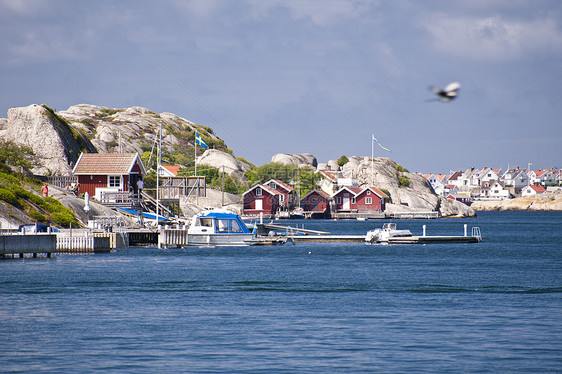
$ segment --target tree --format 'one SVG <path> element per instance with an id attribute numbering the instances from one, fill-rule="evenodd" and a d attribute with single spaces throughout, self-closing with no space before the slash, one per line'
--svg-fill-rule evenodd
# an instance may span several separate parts
<path id="1" fill-rule="evenodd" d="M 317 187 L 317 183 L 320 177 L 314 170 L 308 167 L 304 167 L 300 168 L 296 165 L 287 165 L 279 163 L 269 163 L 258 167 L 253 168 L 245 173 L 249 185 L 252 185 L 264 183 L 271 179 L 276 179 L 293 186 L 296 190 L 300 192 L 300 196 L 303 196 Z"/>
<path id="2" fill-rule="evenodd" d="M 345 164 L 349 162 L 349 160 L 347 156 L 346 155 L 342 155 L 338 160 L 337 162 L 340 167 L 344 166 Z"/>

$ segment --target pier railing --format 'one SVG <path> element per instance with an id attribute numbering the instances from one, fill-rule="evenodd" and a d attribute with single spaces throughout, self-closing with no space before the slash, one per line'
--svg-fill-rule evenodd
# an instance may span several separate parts
<path id="1" fill-rule="evenodd" d="M 435 211 L 430 211 L 432 212 L 398 212 L 392 213 L 390 214 L 390 218 L 402 219 L 426 219 L 439 218 L 439 212 Z"/>

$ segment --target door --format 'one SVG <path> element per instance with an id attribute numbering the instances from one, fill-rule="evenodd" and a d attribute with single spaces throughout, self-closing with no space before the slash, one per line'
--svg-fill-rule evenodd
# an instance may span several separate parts
<path id="1" fill-rule="evenodd" d="M 343 202 L 342 209 L 345 210 L 350 210 L 350 198 L 348 193 L 344 193 L 343 198 Z"/>
<path id="2" fill-rule="evenodd" d="M 255 200 L 255 210 L 263 210 L 263 201 L 262 199 L 259 199 Z"/>

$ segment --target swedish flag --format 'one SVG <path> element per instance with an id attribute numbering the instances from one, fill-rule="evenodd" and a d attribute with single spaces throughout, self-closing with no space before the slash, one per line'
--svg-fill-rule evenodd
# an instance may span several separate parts
<path id="1" fill-rule="evenodd" d="M 196 131 L 195 138 L 195 140 L 196 144 L 200 146 L 205 149 L 208 149 L 208 145 L 206 143 Z"/>

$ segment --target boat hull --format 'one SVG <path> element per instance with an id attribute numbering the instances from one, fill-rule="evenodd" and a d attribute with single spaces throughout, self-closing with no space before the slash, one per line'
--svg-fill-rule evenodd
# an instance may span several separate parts
<path id="1" fill-rule="evenodd" d="M 257 244 L 254 240 L 253 234 L 248 234 L 244 233 L 240 234 L 222 234 L 211 233 L 207 234 L 188 234 L 187 245 L 190 246 L 245 246 Z"/>

